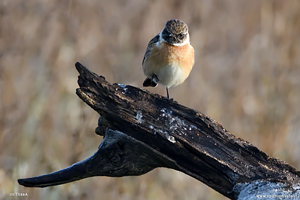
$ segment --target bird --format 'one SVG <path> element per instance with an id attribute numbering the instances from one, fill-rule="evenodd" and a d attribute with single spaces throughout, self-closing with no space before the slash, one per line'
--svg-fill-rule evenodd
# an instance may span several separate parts
<path id="1" fill-rule="evenodd" d="M 177 86 L 183 83 L 189 75 L 193 67 L 195 59 L 194 56 L 194 49 L 190 43 L 190 39 L 187 24 L 180 20 L 176 19 L 171 19 L 166 22 L 165 26 L 160 33 L 150 40 L 147 47 L 142 63 L 144 75 L 147 76 L 143 83 L 143 87 L 155 87 L 159 84 L 166 87 L 167 97 L 169 100 L 169 88 Z"/>

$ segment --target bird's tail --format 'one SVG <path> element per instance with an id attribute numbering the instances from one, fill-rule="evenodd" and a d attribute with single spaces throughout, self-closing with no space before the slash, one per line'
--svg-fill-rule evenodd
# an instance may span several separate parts
<path id="1" fill-rule="evenodd" d="M 149 78 L 147 77 L 143 83 L 143 86 L 146 87 L 156 87 L 158 84 L 159 79 L 158 78 L 153 72 L 152 77 L 153 78 Z"/>
<path id="2" fill-rule="evenodd" d="M 152 80 L 154 79 L 148 78 L 147 77 L 143 83 L 143 86 L 146 87 L 156 87 L 158 83 L 154 81 Z"/>

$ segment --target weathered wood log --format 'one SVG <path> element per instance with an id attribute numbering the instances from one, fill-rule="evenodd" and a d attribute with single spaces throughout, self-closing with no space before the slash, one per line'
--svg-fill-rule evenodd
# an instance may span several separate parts
<path id="1" fill-rule="evenodd" d="M 269 156 L 254 146 L 240 138 L 236 138 L 221 125 L 204 114 L 183 106 L 174 101 L 156 94 L 152 94 L 132 86 L 115 84 L 111 85 L 106 79 L 91 72 L 79 63 L 75 63 L 79 74 L 78 83 L 80 87 L 76 92 L 79 97 L 101 115 L 96 130 L 97 134 L 104 136 L 104 139 L 100 145 L 98 150 L 92 157 L 59 171 L 36 177 L 18 180 L 19 184 L 29 187 L 44 187 L 62 184 L 93 176 L 104 176 L 117 177 L 143 174 L 157 167 L 171 168 L 187 174 L 199 180 L 230 199 L 251 199 L 251 193 L 254 199 L 261 195 L 292 195 L 300 197 L 300 172 L 293 167 L 284 162 Z M 278 193 L 273 193 L 274 187 Z"/>

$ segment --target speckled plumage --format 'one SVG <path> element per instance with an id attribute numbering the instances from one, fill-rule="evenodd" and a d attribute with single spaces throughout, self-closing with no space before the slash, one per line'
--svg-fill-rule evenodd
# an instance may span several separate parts
<path id="1" fill-rule="evenodd" d="M 166 23 L 165 27 L 162 32 L 162 39 L 166 42 L 172 45 L 181 44 L 187 39 L 188 35 L 188 26 L 183 22 L 179 20 L 175 19 L 174 20 L 170 20 Z"/>

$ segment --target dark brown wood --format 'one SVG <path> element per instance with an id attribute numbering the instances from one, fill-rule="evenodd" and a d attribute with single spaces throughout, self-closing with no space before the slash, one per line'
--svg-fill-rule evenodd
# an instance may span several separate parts
<path id="1" fill-rule="evenodd" d="M 248 142 L 236 137 L 214 120 L 199 112 L 181 105 L 174 101 L 158 95 L 147 92 L 138 88 L 126 85 L 111 84 L 103 77 L 91 72 L 80 63 L 76 63 L 76 68 L 80 74 L 78 81 L 80 87 L 75 91 L 79 97 L 101 115 L 96 133 L 105 137 L 95 155 L 66 169 L 46 175 L 25 179 L 19 179 L 19 184 L 30 187 L 43 187 L 61 184 L 93 176 L 118 176 L 139 175 L 147 172 L 157 167 L 166 167 L 181 171 L 201 181 L 215 190 L 232 199 L 237 199 L 241 190 L 235 186 L 256 181 L 281 182 L 287 185 L 293 186 L 300 182 L 300 172 L 293 167 L 284 162 L 269 156 Z"/>

